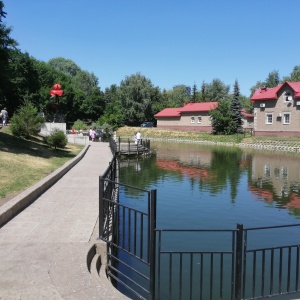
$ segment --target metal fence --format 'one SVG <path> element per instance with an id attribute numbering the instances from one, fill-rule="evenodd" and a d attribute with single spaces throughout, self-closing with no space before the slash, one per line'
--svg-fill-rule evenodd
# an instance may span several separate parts
<path id="1" fill-rule="evenodd" d="M 295 293 L 299 291 L 300 246 L 297 233 L 300 224 L 254 228 L 244 228 L 242 224 L 237 224 L 237 228 L 228 230 L 202 229 L 170 229 L 156 228 L 156 190 L 144 190 L 115 181 L 115 173 L 117 162 L 115 156 L 107 172 L 100 178 L 99 211 L 99 237 L 108 244 L 108 268 L 107 273 L 116 287 L 133 299 L 259 299 L 268 297 Z M 143 200 L 144 206 L 139 208 L 122 200 L 128 193 Z M 266 245 L 265 235 L 274 236 L 274 245 Z M 120 186 L 124 194 L 120 195 Z"/>

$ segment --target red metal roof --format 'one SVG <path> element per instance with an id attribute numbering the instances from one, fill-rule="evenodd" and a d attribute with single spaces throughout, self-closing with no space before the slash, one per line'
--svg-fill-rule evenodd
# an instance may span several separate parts
<path id="1" fill-rule="evenodd" d="M 164 109 L 158 113 L 154 115 L 155 119 L 157 117 L 180 117 L 180 113 L 179 112 L 180 108 L 166 108 Z"/>
<path id="2" fill-rule="evenodd" d="M 300 82 L 287 82 L 287 81 L 282 84 L 276 87 L 270 88 L 261 88 L 257 89 L 250 100 L 253 102 L 263 100 L 274 100 L 278 99 L 278 94 L 281 89 L 285 86 L 287 85 L 293 90 L 294 94 L 294 98 L 300 98 Z"/>
<path id="3" fill-rule="evenodd" d="M 182 108 L 180 108 L 180 112 L 202 112 L 209 111 L 218 107 L 218 102 L 204 102 L 194 103 L 192 102 L 187 104 Z"/>
<path id="4" fill-rule="evenodd" d="M 251 118 L 249 117 L 253 118 L 254 116 L 254 114 L 247 113 L 246 114 L 245 109 L 244 107 L 241 111 L 241 114 L 246 117 L 248 117 Z"/>
<path id="5" fill-rule="evenodd" d="M 184 105 L 184 107 L 178 108 L 166 108 L 153 116 L 156 118 L 159 117 L 180 117 L 182 112 L 202 112 L 209 111 L 209 110 L 217 108 L 218 104 L 218 102 L 203 102 L 199 103 L 189 103 Z"/>

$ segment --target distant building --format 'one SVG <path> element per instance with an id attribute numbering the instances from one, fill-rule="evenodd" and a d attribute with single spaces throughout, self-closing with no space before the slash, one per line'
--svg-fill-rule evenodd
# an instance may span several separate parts
<path id="1" fill-rule="evenodd" d="M 277 87 L 269 88 L 264 87 L 256 90 L 251 99 L 254 104 L 254 131 L 256 136 L 300 136 L 300 82 L 285 82 Z"/>
<path id="2" fill-rule="evenodd" d="M 213 130 L 210 117 L 209 115 L 209 111 L 218 108 L 218 102 L 201 102 L 199 103 L 189 103 L 180 108 L 167 108 L 161 111 L 154 116 L 157 120 L 157 128 L 161 129 L 176 130 L 188 131 L 207 132 L 212 132 Z M 248 114 L 243 110 L 242 112 L 243 128 L 253 128 L 253 114 Z"/>

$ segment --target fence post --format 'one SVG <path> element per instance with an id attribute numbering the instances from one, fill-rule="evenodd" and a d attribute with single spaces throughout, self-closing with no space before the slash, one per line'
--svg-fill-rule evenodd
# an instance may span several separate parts
<path id="1" fill-rule="evenodd" d="M 150 293 L 150 300 L 154 300 L 155 298 L 155 281 L 156 265 L 155 267 L 156 261 L 155 257 L 156 255 L 156 234 L 155 236 L 156 230 L 156 200 L 157 190 L 151 190 L 151 196 L 150 200 L 151 202 L 150 213 L 149 218 L 150 216 L 150 233 L 149 246 L 149 250 L 150 262 L 149 260 L 150 266 L 150 285 L 149 289 Z"/>
<path id="2" fill-rule="evenodd" d="M 103 176 L 99 176 L 99 238 L 102 238 L 103 236 L 103 222 L 104 214 L 103 216 L 104 206 L 103 200 L 104 188 L 104 181 L 102 177 Z"/>
<path id="3" fill-rule="evenodd" d="M 239 300 L 241 299 L 242 279 L 242 264 L 243 244 L 243 224 L 237 224 L 237 235 L 236 244 L 235 263 L 235 300 Z"/>

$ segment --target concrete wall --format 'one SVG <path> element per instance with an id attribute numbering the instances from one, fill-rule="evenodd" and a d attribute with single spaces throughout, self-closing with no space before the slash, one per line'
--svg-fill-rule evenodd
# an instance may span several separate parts
<path id="1" fill-rule="evenodd" d="M 40 133 L 45 136 L 49 135 L 54 129 L 58 129 L 64 131 L 62 132 L 66 132 L 66 123 L 54 123 L 46 122 L 41 128 L 41 129 Z"/>

